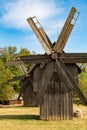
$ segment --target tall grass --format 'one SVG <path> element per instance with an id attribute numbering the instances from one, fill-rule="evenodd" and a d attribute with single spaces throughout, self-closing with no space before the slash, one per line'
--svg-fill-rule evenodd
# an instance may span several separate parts
<path id="1" fill-rule="evenodd" d="M 83 117 L 82 117 L 78 119 L 74 118 L 76 119 L 70 120 L 65 120 L 59 121 L 61 120 L 53 121 L 41 121 L 39 118 L 39 108 L 24 107 L 18 106 L 0 106 L 0 130 L 87 130 L 87 106 L 81 106 L 83 105 L 78 106 L 74 105 L 74 109 L 76 110 L 77 109 L 81 109 L 83 113 Z"/>

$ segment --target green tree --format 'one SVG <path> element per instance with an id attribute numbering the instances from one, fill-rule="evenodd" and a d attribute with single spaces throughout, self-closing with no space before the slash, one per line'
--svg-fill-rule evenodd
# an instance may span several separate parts
<path id="1" fill-rule="evenodd" d="M 21 56 L 31 55 L 30 51 L 25 48 L 21 48 L 20 53 L 19 51 L 18 55 Z"/>
<path id="2" fill-rule="evenodd" d="M 17 56 L 20 60 L 20 56 L 30 55 L 30 51 L 29 51 L 25 48 L 21 48 L 19 52 L 18 52 L 16 47 L 9 46 L 1 49 L 0 50 L 0 100 L 3 99 L 1 100 L 6 100 L 10 98 L 14 93 L 14 92 L 18 93 L 20 90 L 19 81 L 11 82 L 13 83 L 8 83 L 8 79 L 12 79 L 14 76 L 18 76 L 22 74 L 22 73 L 19 66 L 18 65 L 14 66 L 6 67 L 5 65 L 6 61 L 15 61 L 13 60 L 17 59 Z M 26 65 L 27 69 L 29 66 L 30 65 Z"/>
<path id="3" fill-rule="evenodd" d="M 81 72 L 78 77 L 78 82 L 79 80 L 78 84 L 80 88 L 80 89 L 86 98 L 87 100 L 87 64 L 79 64 L 77 65 L 81 68 Z M 74 91 L 73 93 L 73 101 L 78 104 L 81 103 L 78 97 L 77 96 L 77 95 Z"/>
<path id="4" fill-rule="evenodd" d="M 10 72 L 8 68 L 6 68 L 4 64 L 0 58 L 0 101 L 7 100 L 11 98 L 15 93 L 15 92 L 12 86 L 9 84 L 8 79 L 11 78 L 12 78 L 12 73 Z"/>
<path id="5" fill-rule="evenodd" d="M 9 46 L 7 49 L 8 55 L 9 53 L 9 58 L 10 60 L 14 60 L 17 54 L 17 48 L 15 47 Z"/>
<path id="6" fill-rule="evenodd" d="M 85 64 L 83 64 L 82 67 L 82 71 L 80 75 L 79 76 L 79 84 L 80 88 L 84 94 L 87 99 L 87 65 Z"/>
<path id="7" fill-rule="evenodd" d="M 5 62 L 9 60 L 11 61 L 12 59 L 13 61 L 16 56 L 17 52 L 17 48 L 15 47 L 8 46 L 10 47 L 7 47 L 0 49 L 0 59 L 1 57 L 4 62 Z"/>
<path id="8" fill-rule="evenodd" d="M 24 56 L 28 56 L 31 55 L 31 54 L 29 50 L 25 48 L 21 48 L 18 54 L 18 57 Z M 31 65 L 30 64 L 26 64 L 25 66 L 28 71 Z"/>
<path id="9" fill-rule="evenodd" d="M 7 48 L 1 48 L 0 51 L 0 59 L 2 59 L 5 63 L 6 61 L 9 57 L 9 55 L 7 51 Z"/>

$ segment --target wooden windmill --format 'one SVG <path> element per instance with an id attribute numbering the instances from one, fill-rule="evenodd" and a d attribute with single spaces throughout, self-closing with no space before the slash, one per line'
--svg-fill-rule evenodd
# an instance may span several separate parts
<path id="1" fill-rule="evenodd" d="M 17 64 L 20 64 L 22 62 L 27 64 L 32 63 L 30 64 L 35 64 L 34 66 L 28 74 L 29 75 L 27 79 L 27 82 L 29 77 L 29 76 L 33 74 L 33 91 L 37 93 L 36 102 L 36 104 L 40 104 L 40 118 L 43 119 L 72 119 L 72 91 L 74 90 L 80 99 L 83 104 L 87 103 L 87 101 L 86 99 L 79 88 L 77 83 L 74 78 L 75 78 L 75 74 L 71 71 L 73 71 L 76 69 L 76 63 L 86 63 L 87 61 L 87 53 L 64 53 L 63 50 L 65 46 L 71 32 L 75 24 L 79 14 L 73 6 L 68 17 L 60 34 L 55 44 L 52 44 L 50 40 L 39 22 L 36 17 L 31 18 L 27 19 L 28 22 L 31 27 L 45 50 L 46 54 L 42 55 L 37 55 L 25 56 L 21 57 L 21 61 L 17 61 Z M 34 80 L 37 84 L 35 87 L 34 84 Z M 37 85 L 37 89 L 35 88 Z M 26 82 L 26 77 L 25 80 Z M 36 82 L 35 80 L 36 78 Z"/>

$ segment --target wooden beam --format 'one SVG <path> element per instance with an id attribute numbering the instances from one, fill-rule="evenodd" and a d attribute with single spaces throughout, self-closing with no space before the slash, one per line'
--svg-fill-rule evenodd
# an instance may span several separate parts
<path id="1" fill-rule="evenodd" d="M 48 42 L 48 40 L 47 41 L 44 39 L 48 39 L 46 38 L 46 35 L 44 35 L 45 33 L 46 32 L 42 31 L 41 32 L 39 31 L 44 29 L 41 29 L 43 27 L 40 26 L 40 29 L 37 27 L 34 21 L 33 22 L 33 18 L 28 18 L 27 20 L 32 29 L 36 35 L 38 39 L 42 45 L 45 50 L 45 51 L 48 55 L 52 53 L 52 49 L 51 45 L 52 47 L 51 42 Z M 39 22 L 37 23 L 40 25 Z M 35 18 L 36 18 L 36 17 L 35 16 Z"/>
<path id="2" fill-rule="evenodd" d="M 62 44 L 58 44 L 57 49 L 58 47 L 58 52 L 62 52 L 66 44 L 66 42 L 67 42 L 71 32 L 74 26 L 75 25 L 70 24 L 67 28 L 67 30 L 63 37 L 61 38 L 61 42 L 60 43 Z"/>
<path id="3" fill-rule="evenodd" d="M 29 56 L 22 56 L 21 59 L 24 63 L 28 64 L 31 63 L 29 64 L 33 63 L 31 64 L 44 63 L 49 63 L 47 62 L 51 61 L 51 59 L 50 55 L 31 55 Z"/>
<path id="4" fill-rule="evenodd" d="M 20 64 L 19 66 L 23 74 L 27 76 L 28 74 L 26 69 L 24 63 Z"/>
<path id="5" fill-rule="evenodd" d="M 68 58 L 72 57 L 70 58 L 79 58 L 77 59 L 82 58 L 84 58 L 82 57 L 87 58 L 87 53 L 60 53 L 61 58 L 65 58 L 64 57 Z"/>
<path id="6" fill-rule="evenodd" d="M 19 65 L 23 63 L 23 61 L 19 61 L 17 60 L 15 61 L 7 61 L 5 65 L 8 66 L 12 66 Z"/>
<path id="7" fill-rule="evenodd" d="M 23 74 L 25 75 L 16 76 L 12 78 L 14 79 L 10 79 L 7 81 L 11 82 L 14 82 L 15 81 L 24 79 L 26 76 L 26 78 L 30 76 L 28 75 L 32 72 L 30 71 L 33 71 L 34 67 L 35 69 L 36 64 L 33 65 L 32 64 L 28 72 L 27 71 L 27 75 Z"/>
<path id="8" fill-rule="evenodd" d="M 6 62 L 6 66 L 12 66 L 19 65 L 20 68 L 23 74 L 27 76 L 28 75 L 27 72 L 26 68 L 23 62 L 24 61 L 19 61 L 15 60 L 17 61 L 10 61 Z"/>
<path id="9" fill-rule="evenodd" d="M 14 82 L 15 81 L 24 79 L 26 76 L 24 75 L 21 75 L 19 76 L 12 77 L 14 78 L 12 79 L 7 80 L 10 82 Z"/>
<path id="10" fill-rule="evenodd" d="M 57 59 L 61 59 L 64 63 L 87 63 L 87 53 L 59 53 L 57 54 L 56 52 L 56 57 Z M 47 63 L 51 61 L 52 61 L 52 56 L 50 55 L 32 55 L 30 56 L 25 56 L 21 57 L 21 59 L 24 63 L 28 64 L 31 63 L 35 63 L 33 64 L 37 63 L 35 64 L 43 63 Z"/>
<path id="11" fill-rule="evenodd" d="M 63 39 L 65 38 L 67 31 L 70 32 L 68 31 L 68 27 L 70 26 L 72 20 L 74 15 L 76 11 L 76 9 L 73 6 L 65 23 L 62 30 L 55 44 L 53 50 L 57 52 L 62 52 L 64 47 L 65 46 L 66 42 L 63 43 L 64 40 Z M 70 33 L 68 33 L 68 37 L 67 38 L 68 39 Z M 62 45 L 62 48 L 60 49 L 61 46 Z M 70 31 L 73 29 L 70 29 Z M 72 28 L 72 27 L 69 27 Z M 71 26 L 72 26 L 72 25 Z M 63 44 L 63 45 L 62 44 Z"/>
<path id="12" fill-rule="evenodd" d="M 56 64 L 56 68 L 60 74 L 60 76 L 61 76 L 65 77 L 63 79 L 67 84 L 70 88 L 71 86 L 71 90 L 72 88 L 76 93 L 80 99 L 83 104 L 86 104 L 87 102 L 87 101 L 80 89 L 77 84 L 74 80 L 71 74 L 65 65 L 62 61 L 57 61 Z"/>
<path id="13" fill-rule="evenodd" d="M 30 74 L 36 66 L 36 64 L 32 64 L 29 69 L 28 74 Z"/>
<path id="14" fill-rule="evenodd" d="M 87 53 L 63 53 L 60 55 L 60 59 L 65 63 L 69 63 L 67 64 L 72 63 L 87 63 Z"/>
<path id="15" fill-rule="evenodd" d="M 6 62 L 7 67 L 8 66 L 12 66 L 19 65 L 23 63 L 28 64 L 34 64 L 47 63 L 51 61 L 52 61 L 52 56 L 50 55 L 32 55 L 28 56 L 23 56 L 21 57 L 21 61 L 10 61 Z M 57 59 L 61 59 L 64 63 L 87 63 L 87 53 L 59 53 L 57 54 L 56 52 L 56 57 Z"/>
<path id="16" fill-rule="evenodd" d="M 53 46 L 49 38 L 42 27 L 40 27 L 39 30 L 43 37 L 49 48 L 52 48 L 49 50 L 52 50 Z M 50 45 L 50 46 L 49 47 L 49 45 Z"/>
<path id="17" fill-rule="evenodd" d="M 41 102 L 43 97 L 48 84 L 51 77 L 55 69 L 54 66 L 54 62 L 49 62 L 51 63 L 48 63 L 45 69 L 43 74 L 42 75 L 40 82 L 40 91 L 38 96 L 38 100 L 37 100 L 39 104 Z"/>

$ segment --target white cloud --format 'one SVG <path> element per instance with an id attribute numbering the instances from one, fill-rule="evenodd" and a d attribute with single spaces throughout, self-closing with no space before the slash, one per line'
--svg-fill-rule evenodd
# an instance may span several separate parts
<path id="1" fill-rule="evenodd" d="M 11 2 L 12 1 L 5 3 L 4 8 L 4 12 L 5 12 L 1 18 L 0 19 L 0 20 L 4 25 L 8 27 L 12 27 L 20 29 L 26 28 L 28 25 L 26 21 L 26 18 L 30 17 L 35 16 L 41 20 L 39 21 L 45 21 L 50 18 L 51 18 L 57 14 L 57 15 L 61 13 L 63 11 L 62 8 L 58 7 L 58 3 L 56 4 L 54 0 L 46 1 L 48 0 L 13 0 L 15 1 Z"/>

